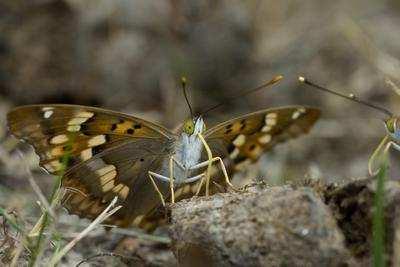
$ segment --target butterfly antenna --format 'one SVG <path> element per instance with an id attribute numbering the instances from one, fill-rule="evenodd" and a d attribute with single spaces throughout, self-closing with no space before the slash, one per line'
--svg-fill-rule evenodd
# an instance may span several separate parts
<path id="1" fill-rule="evenodd" d="M 226 104 L 226 103 L 243 96 L 247 95 L 264 88 L 272 85 L 278 82 L 283 79 L 283 76 L 282 75 L 278 75 L 274 77 L 274 78 L 267 82 L 259 86 L 243 92 L 239 94 L 228 98 L 223 101 L 225 102 L 222 102 L 211 107 L 202 112 L 201 114 L 204 115 L 209 112 Z"/>
<path id="2" fill-rule="evenodd" d="M 189 101 L 187 94 L 187 81 L 186 77 L 182 76 L 181 79 L 181 83 L 184 96 L 189 109 L 192 120 L 194 117 L 193 110 Z"/>
<path id="3" fill-rule="evenodd" d="M 302 83 L 306 84 L 314 88 L 324 92 L 328 93 L 356 102 L 365 106 L 367 106 L 376 110 L 378 110 L 391 117 L 393 117 L 393 113 L 388 110 L 384 108 L 365 101 L 358 98 L 353 94 L 346 95 L 329 89 L 323 87 L 312 82 L 301 76 L 299 76 L 298 80 Z"/>

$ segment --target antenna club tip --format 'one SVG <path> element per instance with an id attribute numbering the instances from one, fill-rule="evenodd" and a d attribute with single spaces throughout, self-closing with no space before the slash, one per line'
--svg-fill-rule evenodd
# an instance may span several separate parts
<path id="1" fill-rule="evenodd" d="M 186 84 L 187 82 L 187 80 L 185 76 L 182 76 L 181 78 L 181 82 L 182 84 Z"/>
<path id="2" fill-rule="evenodd" d="M 299 76 L 298 79 L 298 80 L 303 83 L 307 80 L 302 76 Z"/>
<path id="3" fill-rule="evenodd" d="M 279 75 L 275 76 L 272 80 L 273 84 L 274 83 L 278 82 L 284 78 L 284 76 L 282 75 Z"/>
<path id="4" fill-rule="evenodd" d="M 284 78 L 282 75 L 277 75 L 268 82 L 267 83 L 266 85 L 270 85 L 274 84 L 278 82 Z"/>

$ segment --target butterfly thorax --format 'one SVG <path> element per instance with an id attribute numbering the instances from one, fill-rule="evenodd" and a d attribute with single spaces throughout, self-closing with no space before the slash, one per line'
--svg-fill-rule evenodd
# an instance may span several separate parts
<path id="1" fill-rule="evenodd" d="M 180 135 L 175 144 L 175 148 L 174 159 L 180 163 L 185 169 L 184 171 L 176 165 L 178 164 L 174 164 L 174 178 L 177 184 L 184 182 L 184 180 L 194 175 L 190 168 L 199 163 L 200 163 L 203 146 L 202 142 L 197 134 L 203 133 L 205 129 L 205 125 L 203 119 L 200 117 L 188 120 L 184 124 L 181 131 Z"/>

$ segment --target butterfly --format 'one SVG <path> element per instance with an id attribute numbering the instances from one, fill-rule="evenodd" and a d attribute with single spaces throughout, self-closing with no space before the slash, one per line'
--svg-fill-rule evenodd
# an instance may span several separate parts
<path id="1" fill-rule="evenodd" d="M 13 135 L 33 146 L 40 159 L 40 166 L 52 175 L 62 174 L 62 186 L 67 190 L 62 203 L 69 212 L 85 218 L 94 219 L 103 211 L 114 197 L 118 197 L 118 205 L 124 206 L 109 219 L 108 223 L 123 227 L 134 225 L 149 231 L 166 221 L 162 214 L 162 205 L 158 193 L 164 195 L 168 200 L 171 196 L 169 173 L 171 164 L 174 168 L 173 179 L 176 200 L 193 196 L 198 191 L 201 180 L 196 177 L 204 176 L 209 157 L 199 136 L 203 137 L 213 156 L 231 165 L 234 171 L 244 165 L 255 161 L 265 152 L 282 142 L 308 132 L 320 116 L 320 110 L 305 106 L 290 106 L 262 110 L 229 120 L 207 129 L 202 116 L 194 116 L 185 121 L 177 131 L 171 131 L 158 124 L 126 114 L 100 108 L 75 105 L 53 104 L 20 106 L 10 111 L 7 116 L 9 129 Z M 215 193 L 228 186 L 221 178 L 213 176 L 210 186 L 210 194 Z M 63 158 L 68 152 L 69 158 L 63 172 Z M 202 165 L 199 169 L 192 167 Z M 159 192 L 154 189 L 155 184 Z M 153 179 L 149 179 L 149 173 Z"/>
<path id="2" fill-rule="evenodd" d="M 386 115 L 386 119 L 383 120 L 386 133 L 382 140 L 374 151 L 371 155 L 368 162 L 368 171 L 371 176 L 378 174 L 378 169 L 373 165 L 378 165 L 377 161 L 387 154 L 388 150 L 392 147 L 396 150 L 400 151 L 400 118 L 387 109 L 365 101 L 358 98 L 353 94 L 346 95 L 321 86 L 316 84 L 301 76 L 300 75 L 299 81 L 323 92 L 332 94 L 352 101 L 374 109 L 379 111 Z"/>

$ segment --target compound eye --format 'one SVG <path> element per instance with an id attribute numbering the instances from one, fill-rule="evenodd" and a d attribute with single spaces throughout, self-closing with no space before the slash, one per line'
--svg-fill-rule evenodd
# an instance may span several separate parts
<path id="1" fill-rule="evenodd" d="M 194 133 L 194 122 L 191 120 L 187 120 L 189 121 L 186 121 L 184 125 L 184 129 L 183 129 L 186 134 L 191 135 Z"/>

